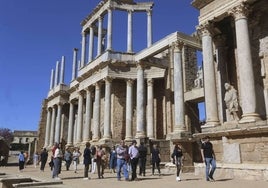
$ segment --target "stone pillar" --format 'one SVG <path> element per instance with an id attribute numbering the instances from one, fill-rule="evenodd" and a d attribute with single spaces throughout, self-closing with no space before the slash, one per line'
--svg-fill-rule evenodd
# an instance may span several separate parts
<path id="1" fill-rule="evenodd" d="M 91 123 L 92 107 L 92 93 L 90 89 L 88 87 L 86 90 L 86 114 L 84 127 L 83 132 L 83 142 L 86 142 L 90 140 Z"/>
<path id="2" fill-rule="evenodd" d="M 238 68 L 240 88 L 240 101 L 243 113 L 242 118 L 239 122 L 240 123 L 255 122 L 256 120 L 260 120 L 260 116 L 256 112 L 256 98 L 253 67 L 251 52 L 250 42 L 249 35 L 247 18 L 248 10 L 246 5 L 242 4 L 234 8 L 231 12 L 235 19 L 236 38 L 237 44 L 237 54 Z"/>
<path id="3" fill-rule="evenodd" d="M 206 126 L 215 126 L 219 125 L 218 111 L 217 100 L 215 75 L 214 62 L 213 53 L 212 38 L 211 34 L 209 30 L 209 24 L 205 24 L 207 25 L 201 25 L 199 28 L 202 34 L 202 39 L 203 59 L 203 69 L 205 74 L 204 75 L 204 90 L 206 97 L 205 96 L 206 117 Z"/>
<path id="4" fill-rule="evenodd" d="M 112 30 L 113 22 L 112 24 L 113 18 L 112 20 L 113 14 L 111 13 L 113 13 L 111 8 L 108 8 L 108 19 L 107 34 L 107 50 L 112 50 Z"/>
<path id="5" fill-rule="evenodd" d="M 78 98 L 78 107 L 77 120 L 77 124 L 76 139 L 76 143 L 80 143 L 82 140 L 82 135 L 83 119 L 83 102 L 84 98 L 83 97 L 83 93 L 80 92 Z"/>
<path id="6" fill-rule="evenodd" d="M 72 80 L 74 80 L 77 76 L 77 53 L 78 49 L 76 48 L 74 48 L 73 51 L 73 57 L 72 72 Z"/>
<path id="7" fill-rule="evenodd" d="M 93 110 L 93 120 L 94 126 L 93 135 L 93 139 L 94 141 L 98 141 L 99 140 L 100 126 L 100 83 L 96 83 L 95 86 L 95 100 Z"/>
<path id="8" fill-rule="evenodd" d="M 133 138 L 132 127 L 133 111 L 133 80 L 129 79 L 130 80 L 127 80 L 126 99 L 126 131 L 125 140 L 132 140 Z"/>
<path id="9" fill-rule="evenodd" d="M 152 10 L 147 10 L 147 47 L 150 47 L 152 44 Z"/>
<path id="10" fill-rule="evenodd" d="M 144 104 L 144 74 L 143 65 L 140 63 L 138 63 L 137 66 L 137 97 L 136 101 L 137 105 L 136 109 L 137 115 L 137 122 L 136 127 L 137 125 L 136 132 L 136 138 L 144 138 L 145 136 L 145 121 L 144 117 L 145 113 Z"/>
<path id="11" fill-rule="evenodd" d="M 55 121 L 56 113 L 55 106 L 53 106 L 52 109 L 52 113 L 51 124 L 50 135 L 49 146 L 53 146 L 54 142 L 54 138 L 55 128 Z"/>
<path id="12" fill-rule="evenodd" d="M 183 68 L 182 57 L 182 51 L 184 43 L 180 41 L 178 41 L 174 43 L 174 81 L 173 79 L 174 85 L 174 101 L 175 115 L 174 113 L 175 119 L 174 129 L 173 132 L 176 133 L 181 132 L 186 130 L 185 123 L 185 115 L 184 96 L 183 77 L 183 71 L 182 66 Z"/>
<path id="13" fill-rule="evenodd" d="M 70 102 L 69 113 L 68 129 L 67 145 L 70 146 L 74 145 L 73 144 L 74 127 L 74 106 L 72 102 Z"/>
<path id="14" fill-rule="evenodd" d="M 84 67 L 86 59 L 86 52 L 85 54 L 86 50 L 86 33 L 84 30 L 82 33 L 82 42 L 81 57 L 80 68 Z"/>
<path id="15" fill-rule="evenodd" d="M 61 126 L 61 118 L 62 108 L 62 104 L 59 103 L 57 106 L 57 116 L 56 121 L 55 136 L 55 142 L 60 143 L 60 134 L 61 130 L 60 132 Z"/>
<path id="16" fill-rule="evenodd" d="M 64 84 L 64 77 L 65 63 L 65 58 L 66 57 L 62 56 L 61 63 L 60 79 L 60 84 Z"/>
<path id="17" fill-rule="evenodd" d="M 154 135 L 154 102 L 153 85 L 153 79 L 148 79 L 147 82 L 147 136 L 149 139 L 153 139 L 155 138 Z"/>
<path id="18" fill-rule="evenodd" d="M 94 33 L 93 26 L 90 26 L 90 30 L 89 43 L 89 55 L 88 60 L 90 63 L 93 59 L 93 55 L 94 45 Z"/>
<path id="19" fill-rule="evenodd" d="M 133 31 L 132 27 L 133 29 L 132 14 L 132 10 L 128 10 L 128 28 L 127 32 L 128 30 L 127 37 L 127 52 L 131 53 L 132 51 L 133 53 L 133 46 L 132 41 L 133 35 Z"/>
<path id="20" fill-rule="evenodd" d="M 56 87 L 58 85 L 58 81 L 59 77 L 58 79 L 59 73 L 59 61 L 57 61 L 56 64 L 55 77 L 54 83 L 54 87 Z"/>
<path id="21" fill-rule="evenodd" d="M 50 135 L 51 118 L 51 112 L 50 108 L 47 108 L 47 112 L 46 127 L 45 138 L 45 142 L 44 147 L 47 147 L 49 145 Z"/>
<path id="22" fill-rule="evenodd" d="M 103 138 L 106 139 L 110 139 L 111 137 L 111 87 L 112 79 L 108 77 L 105 80 L 105 98 L 104 121 L 104 133 Z"/>
<path id="23" fill-rule="evenodd" d="M 100 17 L 98 19 L 98 41 L 97 56 L 99 56 L 102 52 L 102 29 L 103 25 L 102 27 L 103 23 L 103 19 L 104 18 Z"/>
<path id="24" fill-rule="evenodd" d="M 54 69 L 51 70 L 50 84 L 50 90 L 53 89 L 54 85 Z"/>

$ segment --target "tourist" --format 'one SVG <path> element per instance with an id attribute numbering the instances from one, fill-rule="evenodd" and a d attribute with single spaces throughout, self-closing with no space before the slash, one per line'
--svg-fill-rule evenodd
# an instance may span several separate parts
<path id="1" fill-rule="evenodd" d="M 24 157 L 24 168 L 26 168 L 26 166 L 29 160 L 29 156 L 28 151 L 27 151 L 23 153 Z"/>
<path id="2" fill-rule="evenodd" d="M 22 172 L 24 168 L 25 158 L 24 153 L 25 152 L 21 151 L 18 157 L 19 163 L 19 171 Z"/>
<path id="3" fill-rule="evenodd" d="M 104 170 L 106 162 L 107 156 L 106 158 L 106 154 L 102 147 L 103 146 L 96 146 L 96 161 L 97 169 L 98 177 L 99 179 L 104 178 Z"/>
<path id="4" fill-rule="evenodd" d="M 152 175 L 154 175 L 155 170 L 155 166 L 158 170 L 158 174 L 161 175 L 160 168 L 160 164 L 161 160 L 160 153 L 159 149 L 158 149 L 156 144 L 153 144 L 153 147 L 151 152 L 151 156 L 152 170 Z"/>
<path id="5" fill-rule="evenodd" d="M 138 180 L 136 172 L 137 167 L 139 159 L 139 151 L 137 146 L 137 142 L 138 141 L 134 140 L 133 139 L 132 144 L 129 148 L 128 152 L 130 156 L 130 161 L 132 173 L 132 176 L 131 180 L 134 181 L 134 180 L 136 181 Z"/>
<path id="6" fill-rule="evenodd" d="M 144 142 L 141 142 L 139 148 L 138 147 L 139 153 L 139 173 L 140 177 L 141 175 L 145 176 L 146 172 L 146 161 L 147 153 L 147 149 L 144 145 Z"/>
<path id="7" fill-rule="evenodd" d="M 47 148 L 43 148 L 43 149 L 40 155 L 40 159 L 41 163 L 40 167 L 40 171 L 44 172 L 44 170 L 48 157 L 48 153 L 46 149 Z"/>
<path id="8" fill-rule="evenodd" d="M 89 167 L 90 163 L 91 165 L 91 155 L 90 144 L 88 141 L 86 144 L 86 147 L 85 147 L 83 155 L 84 159 L 83 164 L 84 162 L 84 178 L 85 180 L 89 179 L 88 175 Z"/>
<path id="9" fill-rule="evenodd" d="M 78 147 L 75 147 L 75 150 L 73 152 L 73 159 L 74 173 L 77 173 L 78 168 L 77 167 L 79 163 L 79 157 L 81 156 L 81 152 L 80 152 Z"/>
<path id="10" fill-rule="evenodd" d="M 116 151 L 115 146 L 113 146 L 110 153 L 109 164 L 110 169 L 112 173 L 115 173 L 117 157 L 116 158 L 117 154 Z"/>
<path id="11" fill-rule="evenodd" d="M 66 165 L 66 171 L 70 171 L 69 170 L 72 160 L 72 152 L 71 154 L 70 149 L 71 148 L 67 147 L 65 153 L 64 154 L 64 158 Z"/>
<path id="12" fill-rule="evenodd" d="M 61 164 L 60 164 L 62 160 L 63 155 L 62 152 L 61 147 L 60 149 L 60 144 L 56 143 L 55 143 L 53 148 L 54 152 L 53 157 L 53 167 L 52 178 L 57 179 L 55 180 L 61 179 L 58 176 L 60 173 Z"/>
<path id="13" fill-rule="evenodd" d="M 96 169 L 96 154 L 95 156 L 96 152 L 96 147 L 92 145 L 91 148 L 91 166 L 90 171 L 93 175 L 95 173 Z"/>
<path id="14" fill-rule="evenodd" d="M 183 154 L 181 145 L 176 144 L 174 147 L 173 153 L 172 154 L 173 164 L 177 165 L 176 166 L 177 171 L 176 174 L 176 181 L 181 181 L 180 174 L 181 169 L 183 165 Z"/>
<path id="15" fill-rule="evenodd" d="M 38 152 L 35 152 L 33 156 L 33 161 L 35 169 L 36 168 L 39 161 L 39 157 Z"/>
<path id="16" fill-rule="evenodd" d="M 203 162 L 205 162 L 206 168 L 206 180 L 209 181 L 215 181 L 213 177 L 214 171 L 215 173 L 216 165 L 216 159 L 215 154 L 214 152 L 212 143 L 210 141 L 209 135 L 204 138 L 204 141 L 201 146 L 201 154 Z"/>
<path id="17" fill-rule="evenodd" d="M 116 148 L 117 158 L 117 180 L 120 181 L 121 179 L 121 170 L 123 167 L 123 173 L 126 181 L 129 181 L 129 175 L 127 169 L 127 162 L 125 158 L 125 155 L 126 157 L 128 151 L 127 150 L 125 143 L 123 140 L 121 140 L 120 145 Z"/>

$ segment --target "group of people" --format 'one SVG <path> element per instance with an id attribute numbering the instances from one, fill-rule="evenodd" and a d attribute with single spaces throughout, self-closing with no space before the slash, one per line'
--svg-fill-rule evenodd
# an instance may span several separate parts
<path id="1" fill-rule="evenodd" d="M 139 167 L 139 176 L 145 176 L 146 174 L 147 155 L 148 155 L 147 148 L 142 141 L 138 147 L 137 142 L 135 139 L 128 147 L 122 139 L 120 143 L 117 147 L 113 145 L 108 154 L 105 147 L 99 146 L 92 146 L 88 141 L 86 144 L 83 153 L 81 153 L 78 147 L 75 147 L 73 152 L 67 147 L 64 152 L 60 143 L 55 143 L 52 149 L 51 161 L 49 163 L 52 173 L 52 178 L 59 179 L 59 175 L 61 171 L 62 162 L 64 159 L 67 172 L 70 168 L 71 163 L 76 174 L 78 169 L 77 167 L 80 163 L 79 159 L 83 156 L 84 174 L 84 179 L 89 179 L 89 172 L 93 173 L 97 170 L 98 178 L 100 179 L 104 178 L 104 168 L 109 167 L 112 173 L 116 173 L 117 180 L 120 181 L 123 174 L 125 181 L 138 181 L 137 172 L 137 167 Z M 202 159 L 206 166 L 206 181 L 214 181 L 213 175 L 216 168 L 216 159 L 212 144 L 209 140 L 208 135 L 202 140 L 201 151 Z M 181 181 L 180 174 L 183 164 L 183 159 L 184 159 L 182 146 L 178 144 L 175 144 L 171 157 L 173 162 L 176 166 L 176 181 Z M 161 175 L 160 166 L 161 159 L 160 152 L 156 144 L 153 144 L 150 154 L 150 160 L 152 168 L 152 175 L 155 175 L 155 170 L 157 170 L 159 175 Z M 44 171 L 44 169 L 48 159 L 48 153 L 45 147 L 43 148 L 40 155 L 34 154 L 38 156 L 36 159 L 40 165 L 40 171 Z M 22 151 L 19 155 L 19 170 L 22 171 L 25 166 L 25 155 Z M 130 173 L 132 177 L 129 177 Z"/>

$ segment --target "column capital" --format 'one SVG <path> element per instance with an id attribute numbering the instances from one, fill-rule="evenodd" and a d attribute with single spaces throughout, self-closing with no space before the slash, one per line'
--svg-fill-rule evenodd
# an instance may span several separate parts
<path id="1" fill-rule="evenodd" d="M 147 16 L 151 16 L 152 14 L 152 9 L 147 9 L 146 12 L 147 12 Z"/>
<path id="2" fill-rule="evenodd" d="M 172 48 L 175 49 L 173 50 L 177 52 L 181 52 L 181 51 L 184 46 L 184 42 L 180 40 L 178 40 L 172 43 Z"/>
<path id="3" fill-rule="evenodd" d="M 138 61 L 137 64 L 137 69 L 139 70 L 143 70 L 145 66 L 145 63 L 142 61 Z"/>
<path id="4" fill-rule="evenodd" d="M 103 16 L 99 16 L 98 19 L 98 21 L 102 21 L 103 20 Z"/>
<path id="5" fill-rule="evenodd" d="M 198 33 L 202 36 L 211 36 L 213 32 L 212 31 L 212 27 L 211 23 L 207 22 L 205 23 L 198 26 L 197 26 L 196 30 L 197 28 Z"/>
<path id="6" fill-rule="evenodd" d="M 243 19 L 247 19 L 248 13 L 249 15 L 250 10 L 248 5 L 244 3 L 242 3 L 237 6 L 231 9 L 228 13 L 229 15 L 233 16 L 235 20 Z"/>
<path id="7" fill-rule="evenodd" d="M 104 78 L 105 84 L 107 82 L 111 83 L 114 78 L 109 76 L 108 76 Z"/>
<path id="8" fill-rule="evenodd" d="M 126 80 L 127 86 L 132 86 L 134 82 L 134 80 L 132 79 L 128 79 Z"/>
<path id="9" fill-rule="evenodd" d="M 78 48 L 73 48 L 73 51 L 79 51 Z"/>
<path id="10" fill-rule="evenodd" d="M 82 37 L 86 37 L 87 32 L 86 31 L 82 31 L 81 33 Z"/>
<path id="11" fill-rule="evenodd" d="M 152 78 L 148 78 L 150 79 L 147 79 L 147 85 L 149 86 L 153 86 L 154 80 Z"/>

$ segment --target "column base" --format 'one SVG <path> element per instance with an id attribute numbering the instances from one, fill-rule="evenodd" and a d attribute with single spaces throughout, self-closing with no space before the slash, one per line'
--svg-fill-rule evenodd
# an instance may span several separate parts
<path id="1" fill-rule="evenodd" d="M 189 132 L 185 130 L 177 130 L 173 132 L 170 134 L 170 140 L 174 142 L 178 141 L 187 140 L 191 140 L 192 138 L 192 134 Z"/>
<path id="2" fill-rule="evenodd" d="M 220 126 L 220 122 L 218 121 L 207 121 L 206 124 L 201 127 L 202 128 L 208 128 Z"/>
<path id="3" fill-rule="evenodd" d="M 133 137 L 126 137 L 124 141 L 129 142 L 129 141 L 133 141 Z"/>
<path id="4" fill-rule="evenodd" d="M 249 123 L 253 123 L 257 121 L 260 121 L 261 119 L 259 114 L 255 113 L 247 113 L 249 114 L 244 114 L 243 113 L 242 118 L 243 119 L 239 120 L 239 124 Z"/>
<path id="5" fill-rule="evenodd" d="M 145 138 L 146 137 L 145 132 L 137 132 L 135 138 L 138 139 Z"/>

